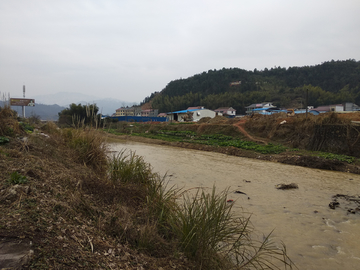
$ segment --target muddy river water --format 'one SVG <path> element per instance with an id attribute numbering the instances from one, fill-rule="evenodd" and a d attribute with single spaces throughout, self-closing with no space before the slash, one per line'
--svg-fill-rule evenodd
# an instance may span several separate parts
<path id="1" fill-rule="evenodd" d="M 168 176 L 169 184 L 184 188 L 202 187 L 210 190 L 214 184 L 219 191 L 230 187 L 230 192 L 228 198 L 234 200 L 235 211 L 244 212 L 251 215 L 251 221 L 259 235 L 267 234 L 274 230 L 272 237 L 276 242 L 284 241 L 289 255 L 299 269 L 360 269 L 360 213 L 352 214 L 347 212 L 345 201 L 340 203 L 340 207 L 333 210 L 329 208 L 329 204 L 332 200 L 332 196 L 337 194 L 360 195 L 360 175 L 306 168 L 265 161 L 244 158 L 215 153 L 158 145 L 154 145 L 123 141 L 110 144 L 113 151 L 124 149 L 135 151 L 137 155 L 143 156 L 145 161 L 151 164 L 153 171 Z M 300 188 L 289 190 L 279 190 L 274 187 L 282 183 L 286 184 L 296 183 Z M 234 193 L 240 191 L 247 194 Z"/>

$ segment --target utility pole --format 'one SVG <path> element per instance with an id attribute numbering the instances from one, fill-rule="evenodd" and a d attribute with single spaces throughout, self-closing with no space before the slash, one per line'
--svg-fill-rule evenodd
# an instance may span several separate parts
<path id="1" fill-rule="evenodd" d="M 306 102 L 305 100 L 306 106 L 305 104 L 306 108 L 306 119 L 308 116 L 308 89 L 306 89 Z"/>
<path id="2" fill-rule="evenodd" d="M 23 118 L 25 118 L 25 107 L 23 104 L 22 109 Z M 23 85 L 23 98 L 25 98 L 25 85 Z"/>

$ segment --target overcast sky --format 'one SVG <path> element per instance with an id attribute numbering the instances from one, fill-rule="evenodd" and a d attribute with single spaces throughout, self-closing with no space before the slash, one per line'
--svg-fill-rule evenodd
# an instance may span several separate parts
<path id="1" fill-rule="evenodd" d="M 235 67 L 248 70 L 270 68 L 276 66 L 284 67 L 313 65 L 332 60 L 360 59 L 360 0 L 354 0 L 95 0 L 0 0 L 0 93 L 9 93 L 13 97 L 22 97 L 22 86 L 26 85 L 27 97 L 60 92 L 77 92 L 105 98 L 113 98 L 130 102 L 140 102 L 147 96 L 156 91 L 161 91 L 170 81 L 191 76 L 210 70 Z"/>

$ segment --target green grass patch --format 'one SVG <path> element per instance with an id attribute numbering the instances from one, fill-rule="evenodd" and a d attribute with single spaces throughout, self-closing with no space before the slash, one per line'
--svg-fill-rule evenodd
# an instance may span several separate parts
<path id="1" fill-rule="evenodd" d="M 254 142 L 237 139 L 234 139 L 233 137 L 220 134 L 215 134 L 213 135 L 203 135 L 199 137 L 195 138 L 194 142 L 210 145 L 226 147 L 230 146 L 247 150 L 252 150 L 264 154 L 277 154 L 285 151 L 288 149 L 284 146 L 270 143 L 266 145 L 261 145 Z"/>
<path id="2" fill-rule="evenodd" d="M 243 149 L 250 150 L 264 154 L 278 154 L 284 152 L 287 148 L 284 146 L 270 143 L 266 145 L 260 145 L 254 142 L 239 140 L 231 140 L 233 141 L 223 142 L 219 143 L 220 146 L 231 146 Z"/>
<path id="3" fill-rule="evenodd" d="M 32 133 L 34 131 L 34 127 L 33 126 L 28 124 L 28 123 L 23 122 L 19 122 L 19 125 L 28 133 Z"/>
<path id="4" fill-rule="evenodd" d="M 154 139 L 157 139 L 174 142 L 175 141 L 187 141 L 185 142 L 191 141 L 195 138 L 196 134 L 195 132 L 189 131 L 177 131 L 161 130 L 157 132 L 145 133 L 134 133 L 131 135 L 138 136 Z"/>
<path id="5" fill-rule="evenodd" d="M 1 136 L 0 137 L 0 145 L 5 144 L 9 142 L 9 139 L 7 137 Z"/>
<path id="6" fill-rule="evenodd" d="M 354 157 L 345 155 L 333 154 L 334 153 L 319 152 L 317 155 L 320 157 L 327 159 L 337 160 L 343 162 L 352 163 L 357 159 Z"/>
<path id="7" fill-rule="evenodd" d="M 270 143 L 266 145 L 261 145 L 254 142 L 237 139 L 231 136 L 221 134 L 199 135 L 195 132 L 191 131 L 181 131 L 163 130 L 147 133 L 132 133 L 131 135 L 135 136 L 139 136 L 154 139 L 158 139 L 166 141 L 177 142 L 182 142 L 197 143 L 214 146 L 228 147 L 230 146 L 247 150 L 250 150 L 264 154 L 276 154 L 281 153 L 287 150 L 286 146 L 275 144 Z M 114 132 L 110 132 L 114 134 Z"/>
<path id="8" fill-rule="evenodd" d="M 28 181 L 26 177 L 22 175 L 15 171 L 16 172 L 12 172 L 7 180 L 7 183 L 13 185 L 22 184 L 26 184 Z"/>
<path id="9" fill-rule="evenodd" d="M 111 134 L 118 135 L 126 135 L 126 133 L 120 132 L 115 129 L 107 129 L 106 132 Z"/>

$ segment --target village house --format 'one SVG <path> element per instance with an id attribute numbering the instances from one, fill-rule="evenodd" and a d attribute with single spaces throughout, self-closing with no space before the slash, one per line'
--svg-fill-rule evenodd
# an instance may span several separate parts
<path id="1" fill-rule="evenodd" d="M 158 109 L 149 109 L 145 110 L 142 110 L 141 112 L 141 116 L 144 117 L 156 117 L 158 114 Z"/>
<path id="2" fill-rule="evenodd" d="M 122 107 L 118 109 L 117 108 L 115 115 L 116 116 L 135 116 L 135 111 L 133 107 Z"/>
<path id="3" fill-rule="evenodd" d="M 360 107 L 359 106 L 355 104 L 350 102 L 346 102 L 345 104 L 344 102 L 344 111 L 360 111 Z"/>
<path id="4" fill-rule="evenodd" d="M 313 109 L 320 112 L 320 113 L 329 112 L 341 112 L 356 111 L 360 110 L 359 106 L 358 106 L 355 104 L 350 102 L 346 102 L 348 103 L 340 104 L 330 105 L 320 106 L 316 108 Z"/>
<path id="5" fill-rule="evenodd" d="M 261 111 L 261 107 L 262 108 L 264 108 L 264 110 L 269 108 L 273 108 L 277 107 L 273 105 L 272 102 L 263 102 L 265 103 L 260 103 L 252 104 L 249 106 L 245 107 L 246 109 L 246 113 L 247 115 L 251 115 L 252 114 L 254 109 L 260 109 L 260 110 L 257 111 Z"/>
<path id="6" fill-rule="evenodd" d="M 316 108 L 313 109 L 321 113 L 333 111 L 334 112 L 340 112 L 344 111 L 344 106 L 341 104 L 334 104 L 336 105 L 332 105 L 320 106 Z"/>
<path id="7" fill-rule="evenodd" d="M 224 116 L 235 116 L 236 114 L 236 110 L 231 107 L 221 107 L 217 109 L 216 108 L 215 112 Z"/>
<path id="8" fill-rule="evenodd" d="M 167 117 L 169 121 L 180 121 L 178 122 L 192 121 L 196 122 L 200 120 L 201 118 L 206 117 L 214 118 L 216 116 L 216 112 L 208 109 L 203 108 L 201 109 L 189 109 L 185 110 L 184 110 L 167 113 Z"/>
<path id="9" fill-rule="evenodd" d="M 116 110 L 115 116 L 119 117 L 122 116 L 143 116 L 142 109 L 141 111 L 141 106 L 134 106 L 130 107 L 122 107 Z M 158 110 L 145 110 L 147 115 L 148 116 L 155 116 L 158 114 Z"/>

